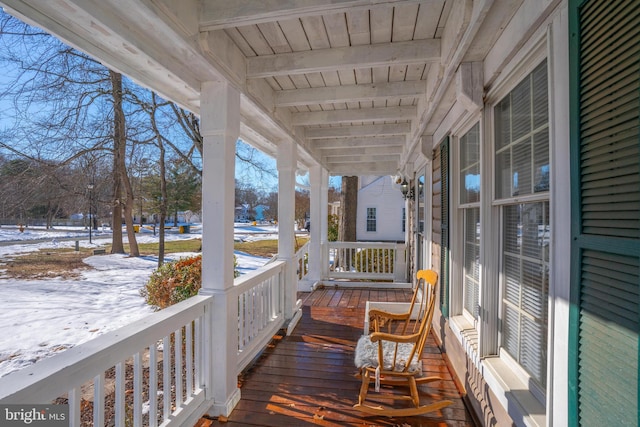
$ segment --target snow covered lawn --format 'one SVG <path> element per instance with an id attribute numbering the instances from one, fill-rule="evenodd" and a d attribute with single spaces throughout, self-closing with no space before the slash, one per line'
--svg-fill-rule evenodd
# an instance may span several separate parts
<path id="1" fill-rule="evenodd" d="M 71 280 L 63 279 L 23 280 L 3 278 L 0 266 L 0 377 L 112 330 L 116 329 L 150 314 L 154 311 L 144 301 L 139 292 L 157 265 L 157 257 L 130 258 L 123 255 L 95 255 L 84 260 L 94 269 L 82 271 L 80 278 Z M 54 247 L 75 247 L 75 241 L 62 240 L 67 237 L 86 236 L 88 232 L 80 230 L 59 231 L 25 230 L 22 234 L 15 228 L 0 227 L 0 241 L 48 239 L 45 243 L 18 243 L 0 247 L 0 263 L 9 255 Z M 237 252 L 240 273 L 245 273 L 265 265 L 266 259 Z M 258 230 L 239 229 L 238 232 L 260 232 L 259 236 L 238 235 L 238 239 L 257 238 L 277 238 L 277 230 L 273 227 L 258 228 Z M 110 232 L 97 232 L 93 239 L 93 244 L 89 245 L 88 240 L 79 240 L 82 247 L 96 247 L 110 243 Z M 167 239 L 186 239 L 201 238 L 201 233 L 197 232 L 190 234 L 167 234 Z M 142 233 L 137 236 L 139 243 L 158 239 L 150 233 Z M 194 255 L 193 253 L 171 254 L 166 258 L 173 259 Z"/>

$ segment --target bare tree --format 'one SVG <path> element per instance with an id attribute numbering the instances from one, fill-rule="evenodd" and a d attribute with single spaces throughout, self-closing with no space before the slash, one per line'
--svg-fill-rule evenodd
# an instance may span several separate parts
<path id="1" fill-rule="evenodd" d="M 198 116 L 169 102 L 157 102 L 155 125 L 149 124 L 150 118 L 142 105 L 152 103 L 150 93 L 137 87 L 121 76 L 117 77 L 97 61 L 61 43 L 57 39 L 0 11 L 0 61 L 13 67 L 18 72 L 5 75 L 0 88 L 0 97 L 12 99 L 12 110 L 3 113 L 4 123 L 10 123 L 0 137 L 0 150 L 21 158 L 60 166 L 71 165 L 86 156 L 112 156 L 111 199 L 109 203 L 113 233 L 112 252 L 123 253 L 122 218 L 127 225 L 127 235 L 132 246 L 131 255 L 137 254 L 137 245 L 131 226 L 134 196 L 129 175 L 133 151 L 146 143 L 150 148 L 143 155 L 153 158 L 176 156 L 195 173 L 201 177 L 203 143 Z M 238 143 L 237 157 L 249 167 L 243 168 L 261 181 L 260 176 L 276 176 L 274 166 L 249 145 Z M 67 189 L 74 198 L 86 195 L 86 185 Z M 165 210 L 170 202 L 167 197 L 163 197 Z M 173 207 L 179 205 L 174 201 L 170 201 Z"/>
<path id="2" fill-rule="evenodd" d="M 340 241 L 356 241 L 356 229 L 357 207 L 358 183 L 358 176 L 342 176 L 342 191 L 341 196 L 342 218 L 340 228 Z"/>
<path id="3" fill-rule="evenodd" d="M 188 164 L 196 171 L 201 174 L 201 165 L 194 161 L 194 159 L 201 159 L 204 147 L 203 138 L 200 132 L 200 120 L 196 115 L 171 103 L 171 108 L 175 116 L 175 120 L 191 143 L 191 146 L 186 150 L 182 147 L 165 138 L 164 141 L 182 160 Z M 259 155 L 259 151 L 253 147 L 243 142 L 239 141 L 236 148 L 236 158 L 242 162 L 246 166 L 245 170 L 251 172 L 252 176 L 247 178 L 255 178 L 255 182 L 264 182 L 267 177 L 276 178 L 274 166 L 263 156 Z"/>
<path id="4" fill-rule="evenodd" d="M 356 242 L 356 236 L 357 203 L 358 187 L 358 176 L 342 176 L 341 208 L 342 214 L 339 227 L 339 240 L 347 242 Z M 347 259 L 342 261 L 344 269 L 350 269 L 352 265 L 352 254 L 347 251 L 346 255 Z"/>
<path id="5" fill-rule="evenodd" d="M 159 105 L 157 101 L 157 95 L 153 91 L 152 96 L 151 107 L 149 113 L 152 129 L 156 137 L 156 142 L 160 151 L 159 156 L 160 192 L 159 210 L 160 212 L 159 225 L 160 223 L 159 236 L 158 267 L 162 266 L 164 262 L 165 242 L 165 229 L 164 225 L 167 217 L 167 187 L 166 176 L 165 153 L 164 139 L 158 128 L 156 117 L 156 115 Z"/>
<path id="6" fill-rule="evenodd" d="M 130 250 L 130 256 L 138 257 L 140 255 L 135 234 L 133 219 L 134 196 L 132 187 L 128 175 L 125 160 L 127 143 L 126 142 L 126 120 L 122 104 L 123 99 L 122 76 L 118 73 L 111 70 L 109 72 L 112 85 L 112 91 L 114 111 L 114 132 L 113 136 L 114 142 L 114 182 L 119 181 L 121 185 L 119 193 L 113 192 L 118 196 L 113 199 L 118 201 L 123 208 L 123 210 Z M 120 219 L 113 217 L 114 224 Z M 124 204 L 121 198 L 124 197 Z"/>

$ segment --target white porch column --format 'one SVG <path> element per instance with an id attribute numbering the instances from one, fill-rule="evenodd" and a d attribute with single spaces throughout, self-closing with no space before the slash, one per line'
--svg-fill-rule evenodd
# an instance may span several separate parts
<path id="1" fill-rule="evenodd" d="M 328 198 L 329 178 L 329 174 L 326 169 L 322 168 L 321 201 L 320 211 L 324 219 L 321 223 L 322 228 L 321 231 L 321 279 L 323 279 L 329 275 L 329 265 L 328 234 L 328 225 L 329 205 Z"/>
<path id="2" fill-rule="evenodd" d="M 328 213 L 328 175 L 325 169 L 319 165 L 311 166 L 309 173 L 311 186 L 310 197 L 310 220 L 311 224 L 309 254 L 309 271 L 307 277 L 306 287 L 299 290 L 308 291 L 322 279 L 322 270 L 324 259 L 322 252 L 322 248 L 327 239 L 327 235 L 328 227 L 327 223 Z"/>
<path id="3" fill-rule="evenodd" d="M 201 88 L 201 130 L 203 137 L 202 211 L 203 221 L 202 246 L 202 295 L 214 295 L 213 308 L 205 326 L 207 333 L 203 347 L 209 357 L 205 379 L 206 398 L 214 403 L 209 414 L 228 416 L 240 399 L 240 390 L 237 386 L 237 350 L 238 346 L 237 325 L 237 304 L 232 295 L 234 279 L 234 241 L 233 237 L 235 192 L 235 149 L 240 127 L 240 96 L 238 91 L 225 83 L 205 82 Z"/>
<path id="4" fill-rule="evenodd" d="M 298 310 L 297 303 L 297 281 L 295 257 L 295 231 L 294 227 L 295 217 L 295 178 L 297 165 L 296 146 L 292 140 L 279 141 L 277 153 L 278 187 L 278 259 L 286 261 L 284 308 L 285 319 L 289 320 L 293 325 L 288 332 L 289 334 L 298 319 L 297 314 Z"/>

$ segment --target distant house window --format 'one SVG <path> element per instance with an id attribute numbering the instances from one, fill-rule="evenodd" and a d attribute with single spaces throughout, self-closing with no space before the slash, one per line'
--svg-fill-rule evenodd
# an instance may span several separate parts
<path id="1" fill-rule="evenodd" d="M 369 232 L 376 232 L 377 230 L 376 208 L 367 208 L 367 226 L 366 231 Z"/>

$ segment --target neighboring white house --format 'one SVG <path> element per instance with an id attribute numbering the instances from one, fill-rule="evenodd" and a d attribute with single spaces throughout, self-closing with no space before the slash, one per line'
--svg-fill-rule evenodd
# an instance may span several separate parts
<path id="1" fill-rule="evenodd" d="M 234 222 L 249 222 L 249 206 L 248 204 L 244 204 L 235 207 Z"/>
<path id="2" fill-rule="evenodd" d="M 391 176 L 362 176 L 360 180 L 360 188 L 358 192 L 356 231 L 356 240 L 361 241 L 405 241 L 405 202 L 398 185 L 394 184 Z"/>

